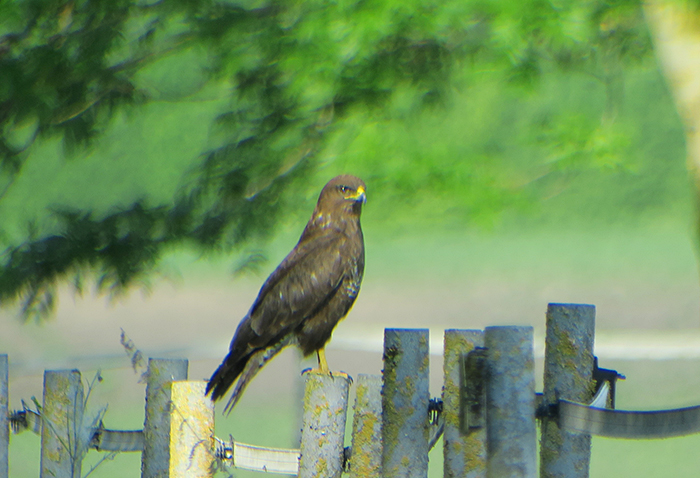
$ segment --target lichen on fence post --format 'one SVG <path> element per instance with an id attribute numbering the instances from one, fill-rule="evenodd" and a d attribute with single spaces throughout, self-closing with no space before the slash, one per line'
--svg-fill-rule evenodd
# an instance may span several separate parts
<path id="1" fill-rule="evenodd" d="M 142 478 L 165 478 L 169 476 L 170 417 L 171 381 L 187 380 L 188 361 L 184 359 L 149 359 L 148 365 L 146 395 L 146 405 L 144 429 L 144 450 L 142 454 Z"/>
<path id="2" fill-rule="evenodd" d="M 349 473 L 351 478 L 381 478 L 382 446 L 381 442 L 382 410 L 382 399 L 381 395 L 382 379 L 379 375 L 358 374 L 356 382 L 356 397 L 353 418 L 352 441 L 352 452 L 349 464 Z"/>
<path id="3" fill-rule="evenodd" d="M 214 457 L 214 405 L 212 400 L 205 395 L 206 381 L 176 381 L 171 383 L 170 432 L 170 478 L 207 478 L 212 476 Z"/>
<path id="4" fill-rule="evenodd" d="M 544 378 L 544 405 L 551 405 L 562 399 L 583 403 L 587 403 L 592 397 L 592 376 L 594 364 L 593 350 L 595 327 L 595 309 L 594 305 L 570 304 L 549 304 L 546 319 L 546 336 Z M 586 478 L 589 474 L 591 443 L 591 435 L 579 434 L 560 429 L 555 418 L 543 417 L 542 422 L 542 435 L 540 452 L 541 478 Z"/>
<path id="5" fill-rule="evenodd" d="M 9 396 L 8 373 L 8 357 L 5 353 L 0 356 L 0 478 L 8 477 L 9 473 L 9 429 L 8 412 Z"/>
<path id="6" fill-rule="evenodd" d="M 84 390 L 79 370 L 45 371 L 44 378 L 43 403 L 42 410 L 41 454 L 40 477 L 45 478 L 80 478 L 82 459 L 89 446 L 89 439 L 83 425 L 84 399 Z"/>
<path id="7" fill-rule="evenodd" d="M 385 478 L 426 478 L 428 470 L 429 433 L 429 331 L 425 329 L 386 329 L 384 340 L 384 362 L 382 398 L 383 417 L 382 430 L 383 451 L 382 456 L 382 471 Z"/>
<path id="8" fill-rule="evenodd" d="M 351 382 L 350 378 L 343 374 L 336 374 L 330 375 L 311 371 L 304 374 L 305 384 L 304 404 L 301 437 L 301 455 L 299 469 L 299 478 L 340 478 L 343 469 L 345 428 L 349 387 Z"/>
<path id="9" fill-rule="evenodd" d="M 483 347 L 483 330 L 459 330 L 453 329 L 445 331 L 444 340 L 444 364 L 443 411 L 445 422 L 443 438 L 444 442 L 444 478 L 451 478 L 463 477 L 470 478 L 481 478 L 486 476 L 486 432 L 485 425 L 481 428 L 476 428 L 463 433 L 461 423 L 461 398 L 460 368 L 466 354 L 472 351 L 477 347 Z"/>
<path id="10" fill-rule="evenodd" d="M 485 328 L 486 366 L 487 470 L 486 477 L 491 478 L 534 478 L 536 473 L 536 440 L 533 335 L 533 327 L 508 326 L 506 327 L 489 327 Z"/>

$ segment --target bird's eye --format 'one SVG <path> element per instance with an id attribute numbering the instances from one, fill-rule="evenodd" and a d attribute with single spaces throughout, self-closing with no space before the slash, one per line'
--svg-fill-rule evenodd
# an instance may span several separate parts
<path id="1" fill-rule="evenodd" d="M 347 193 L 350 189 L 348 186 L 338 186 L 339 191 L 343 193 L 343 194 Z"/>

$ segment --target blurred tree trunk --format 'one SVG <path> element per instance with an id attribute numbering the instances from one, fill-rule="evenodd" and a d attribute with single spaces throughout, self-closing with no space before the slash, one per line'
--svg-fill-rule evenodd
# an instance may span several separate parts
<path id="1" fill-rule="evenodd" d="M 657 56 L 667 80 L 678 111 L 684 125 L 686 142 L 687 166 L 694 183 L 696 206 L 696 233 L 700 239 L 700 7 L 695 3 L 678 0 L 651 0 L 643 3 L 646 19 L 651 31 Z"/>

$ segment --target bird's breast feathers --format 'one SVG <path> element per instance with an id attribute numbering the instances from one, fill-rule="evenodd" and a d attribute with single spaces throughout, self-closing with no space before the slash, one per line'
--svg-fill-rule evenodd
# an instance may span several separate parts
<path id="1" fill-rule="evenodd" d="M 354 300 L 359 293 L 360 288 L 362 279 L 363 272 L 361 267 L 357 260 L 353 259 L 351 264 L 349 268 L 349 273 L 346 278 L 344 282 L 344 286 L 345 292 L 347 296 Z"/>

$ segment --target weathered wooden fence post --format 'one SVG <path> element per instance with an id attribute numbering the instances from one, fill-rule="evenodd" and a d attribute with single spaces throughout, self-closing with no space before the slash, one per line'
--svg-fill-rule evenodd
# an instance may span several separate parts
<path id="1" fill-rule="evenodd" d="M 484 345 L 483 331 L 477 330 L 453 330 L 445 330 L 444 341 L 444 363 L 443 412 L 445 422 L 443 440 L 444 465 L 443 470 L 444 478 L 482 478 L 486 476 L 486 422 L 479 428 L 464 431 L 462 422 L 467 418 L 463 416 L 464 411 L 460 402 L 464 386 L 461 382 L 460 371 L 465 356 L 476 348 Z M 482 409 L 485 413 L 485 402 Z"/>
<path id="2" fill-rule="evenodd" d="M 207 478 L 212 476 L 214 457 L 214 405 L 210 397 L 205 396 L 206 381 L 176 381 L 171 383 L 170 434 L 170 478 Z"/>
<path id="3" fill-rule="evenodd" d="M 592 377 L 594 362 L 593 351 L 595 327 L 595 307 L 591 305 L 567 304 L 549 304 L 546 319 L 546 336 L 544 382 L 544 405 L 551 405 L 562 399 L 586 403 L 592 398 Z M 540 454 L 541 471 L 539 475 L 543 478 L 587 478 L 589 474 L 591 443 L 591 435 L 577 434 L 560 429 L 555 418 L 543 417 L 542 422 L 542 434 Z"/>
<path id="4" fill-rule="evenodd" d="M 9 474 L 9 427 L 8 416 L 9 396 L 8 373 L 8 357 L 5 353 L 0 356 L 0 478 L 7 478 Z"/>
<path id="5" fill-rule="evenodd" d="M 299 467 L 299 478 L 340 478 L 343 469 L 345 428 L 349 386 L 352 379 L 343 375 L 329 375 L 320 373 L 308 372 L 304 374 L 305 386 L 303 420 L 301 436 L 301 455 Z"/>
<path id="6" fill-rule="evenodd" d="M 144 429 L 144 449 L 142 455 L 142 478 L 165 478 L 169 477 L 170 445 L 170 423 L 171 381 L 187 380 L 188 363 L 187 359 L 149 359 L 148 366 L 146 394 L 146 405 Z"/>
<path id="7" fill-rule="evenodd" d="M 426 478 L 428 470 L 429 433 L 429 416 L 428 412 L 429 394 L 429 331 L 425 329 L 386 329 L 384 340 L 384 362 L 382 398 L 383 415 L 382 432 L 383 451 L 382 456 L 382 471 L 385 478 Z"/>
<path id="8" fill-rule="evenodd" d="M 78 370 L 45 371 L 44 380 L 42 418 L 40 478 L 81 478 L 81 470 L 82 458 L 87 451 L 89 438 L 83 429 L 84 391 L 80 373 Z"/>
<path id="9" fill-rule="evenodd" d="M 486 388 L 487 442 L 487 478 L 534 478 L 536 474 L 536 439 L 533 334 L 533 328 L 520 326 L 485 327 L 486 366 L 487 382 Z"/>
<path id="10" fill-rule="evenodd" d="M 351 478 L 381 478 L 382 474 L 381 462 L 382 456 L 381 428 L 382 424 L 382 399 L 381 395 L 382 379 L 379 375 L 358 374 L 356 385 L 356 398 L 353 417 L 352 442 L 352 453 L 349 464 L 349 473 Z"/>

